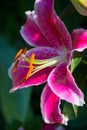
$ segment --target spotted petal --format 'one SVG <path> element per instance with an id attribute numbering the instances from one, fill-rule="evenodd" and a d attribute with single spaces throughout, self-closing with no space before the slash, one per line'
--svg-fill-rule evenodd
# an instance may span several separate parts
<path id="1" fill-rule="evenodd" d="M 13 88 L 10 90 L 13 91 L 20 88 L 27 87 L 34 85 L 38 85 L 45 82 L 49 74 L 53 68 L 54 67 L 48 67 L 37 72 L 31 76 L 22 84 L 21 81 L 23 80 L 27 73 L 29 69 L 30 68 L 23 67 L 25 66 L 29 66 L 28 62 L 27 64 L 25 60 L 19 60 L 15 73 L 13 70 L 14 64 L 9 68 L 9 75 L 13 81 Z M 28 56 L 28 57 L 32 55 L 33 52 L 35 54 L 35 58 L 38 59 L 47 59 L 58 55 L 57 50 L 53 49 L 54 48 L 44 47 L 40 47 L 38 48 L 34 48 L 28 51 L 27 50 L 26 56 Z"/>
<path id="2" fill-rule="evenodd" d="M 53 93 L 48 85 L 46 85 L 41 95 L 41 110 L 43 118 L 46 123 L 56 123 L 67 124 L 67 122 L 64 118 L 64 117 L 61 113 L 61 111 L 59 107 L 60 105 L 60 101 L 59 97 L 58 97 Z"/>
<path id="3" fill-rule="evenodd" d="M 58 96 L 62 99 L 67 101 L 68 102 L 69 102 L 78 106 L 83 106 L 84 102 L 84 98 L 83 94 L 79 88 L 77 86 L 74 79 L 71 74 L 71 73 L 67 67 L 67 64 L 66 63 L 62 63 L 54 69 L 50 74 L 48 78 L 48 83 L 52 91 Z"/>
<path id="4" fill-rule="evenodd" d="M 55 7 L 53 7 L 54 5 L 54 0 L 36 0 L 35 5 L 35 20 L 36 20 L 38 25 L 46 38 L 51 43 L 49 44 L 55 48 L 62 49 L 62 48 L 66 48 L 70 50 L 71 48 L 71 39 L 69 34 L 64 24 L 61 20 L 56 14 L 53 8 Z"/>
<path id="5" fill-rule="evenodd" d="M 86 48 L 87 48 L 87 30 L 83 29 L 76 29 L 76 31 L 75 29 L 71 35 L 72 39 L 72 42 L 73 50 L 76 50 L 81 52 L 82 51 Z"/>
<path id="6" fill-rule="evenodd" d="M 28 11 L 26 12 L 27 18 L 27 19 L 25 23 L 22 27 L 20 31 L 21 34 L 24 39 L 29 45 L 36 46 L 50 46 L 50 44 L 42 33 L 40 29 L 36 23 L 35 24 L 34 16 L 34 12 L 32 11 L 33 12 Z"/>

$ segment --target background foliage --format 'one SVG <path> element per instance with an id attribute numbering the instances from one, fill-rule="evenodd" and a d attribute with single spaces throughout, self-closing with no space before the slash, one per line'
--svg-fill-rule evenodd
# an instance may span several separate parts
<path id="1" fill-rule="evenodd" d="M 34 0 L 2 0 L 4 1 L 0 2 L 1 6 L 0 11 L 0 130 L 19 130 L 20 126 L 26 130 L 41 130 L 42 124 L 43 121 L 41 116 L 39 104 L 40 102 L 40 95 L 44 85 L 36 87 L 32 87 L 25 89 L 18 90 L 15 92 L 11 94 L 10 95 L 9 90 L 12 86 L 12 82 L 8 76 L 8 69 L 11 64 L 16 53 L 20 48 L 29 47 L 25 42 L 20 35 L 19 31 L 21 26 L 23 25 L 26 19 L 25 13 L 24 12 L 28 10 L 33 10 L 33 8 Z M 71 33 L 73 29 L 78 28 L 86 28 L 87 30 L 87 17 L 82 16 L 75 11 L 69 0 L 62 0 L 64 1 L 59 0 L 55 0 L 55 9 L 58 15 L 59 15 L 66 25 L 70 33 Z M 61 107 L 63 111 L 66 115 L 66 112 L 70 118 L 69 124 L 66 128 L 66 130 L 86 129 L 87 127 L 87 104 L 85 104 L 83 108 L 78 108 L 76 106 L 72 107 L 69 103 L 63 102 Z M 87 102 L 87 50 L 86 50 L 82 53 L 76 53 L 73 58 L 72 65 L 73 74 L 77 83 L 84 93 L 85 97 L 85 101 Z M 77 111 L 77 109 L 78 109 L 77 117 L 74 112 Z"/>

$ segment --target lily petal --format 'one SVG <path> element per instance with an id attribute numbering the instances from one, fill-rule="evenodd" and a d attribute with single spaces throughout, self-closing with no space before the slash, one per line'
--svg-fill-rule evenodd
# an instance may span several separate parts
<path id="1" fill-rule="evenodd" d="M 77 29 L 73 31 L 71 35 L 72 40 L 72 44 L 73 50 L 76 50 L 80 52 L 84 50 L 86 47 L 87 49 L 87 30 L 83 29 Z"/>
<path id="2" fill-rule="evenodd" d="M 24 26 L 23 25 L 20 31 L 21 34 L 24 39 L 29 45 L 34 46 L 50 46 L 50 44 L 44 36 L 38 26 L 35 22 L 33 16 L 34 18 L 34 11 L 31 12 L 29 11 L 26 12 L 27 18 L 27 19 Z"/>
<path id="3" fill-rule="evenodd" d="M 48 67 L 37 72 L 31 76 L 24 82 L 23 83 L 22 85 L 21 81 L 23 80 L 27 73 L 29 68 L 23 67 L 24 66 L 29 66 L 29 63 L 25 63 L 27 62 L 24 60 L 19 60 L 18 65 L 15 72 L 13 71 L 14 63 L 9 69 L 9 75 L 13 81 L 13 89 L 12 87 L 11 92 L 16 90 L 17 89 L 23 88 L 24 87 L 28 87 L 34 85 L 38 85 L 45 82 L 49 74 L 53 68 L 54 67 Z M 53 49 L 54 48 L 44 47 L 40 47 L 38 48 L 34 48 L 28 51 L 27 50 L 26 56 L 28 56 L 28 57 L 32 55 L 33 52 L 35 54 L 35 58 L 40 59 L 47 59 L 58 55 L 57 50 Z"/>
<path id="4" fill-rule="evenodd" d="M 42 47 L 38 47 L 31 49 L 29 51 L 28 50 L 26 54 L 27 56 L 31 56 L 32 52 L 33 53 L 35 54 L 35 58 L 38 59 L 42 60 L 43 59 L 47 59 L 58 56 L 59 54 L 58 55 L 58 50 L 50 47 L 44 47 L 46 46 Z"/>
<path id="5" fill-rule="evenodd" d="M 70 50 L 71 48 L 71 38 L 64 24 L 56 14 L 53 8 L 54 4 L 54 0 L 48 0 L 50 1 L 44 0 L 36 0 L 35 5 L 35 14 L 36 14 L 35 18 L 39 27 L 40 27 L 40 29 L 43 33 L 47 40 L 48 39 L 49 41 L 51 46 L 53 45 L 54 48 L 63 49 L 61 48 L 66 48 Z"/>
<path id="6" fill-rule="evenodd" d="M 71 74 L 71 73 L 68 68 L 66 63 L 62 63 L 54 69 L 53 70 L 50 74 L 48 78 L 48 83 L 52 91 L 58 96 L 62 99 L 67 101 L 68 102 L 69 102 L 78 106 L 83 106 L 84 102 L 84 98 L 83 94 L 79 88 L 78 88 L 72 75 Z"/>
<path id="7" fill-rule="evenodd" d="M 67 122 L 64 118 L 64 115 L 61 114 L 61 111 L 59 107 L 60 105 L 60 101 L 59 97 L 58 97 L 53 93 L 48 85 L 47 84 L 44 88 L 44 89 L 41 95 L 41 110 L 43 118 L 46 123 L 53 123 L 57 122 L 55 123 L 67 124 Z"/>

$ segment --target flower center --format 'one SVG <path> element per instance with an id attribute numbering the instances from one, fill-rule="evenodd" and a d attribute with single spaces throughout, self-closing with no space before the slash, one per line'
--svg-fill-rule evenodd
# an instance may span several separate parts
<path id="1" fill-rule="evenodd" d="M 26 52 L 27 50 L 26 47 L 23 51 L 23 49 L 19 50 L 14 59 L 15 65 L 14 63 L 13 72 L 16 72 L 16 69 L 20 60 L 25 60 L 23 61 L 29 64 L 27 65 L 22 65 L 21 63 L 20 67 L 27 68 L 28 69 L 27 73 L 20 83 L 21 84 L 25 82 L 28 78 L 37 72 L 47 67 L 51 67 L 55 66 L 59 63 L 63 61 L 67 61 L 67 59 L 65 55 L 60 55 L 47 59 L 42 60 L 38 59 L 35 58 L 35 54 L 33 52 L 32 54 L 29 58 L 29 56 L 26 56 Z"/>

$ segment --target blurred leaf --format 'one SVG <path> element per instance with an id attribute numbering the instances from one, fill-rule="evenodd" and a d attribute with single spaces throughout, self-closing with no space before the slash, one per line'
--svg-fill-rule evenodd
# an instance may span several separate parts
<path id="1" fill-rule="evenodd" d="M 74 105 L 73 104 L 73 108 L 74 112 L 76 118 L 77 116 L 78 110 L 78 106 Z"/>
<path id="2" fill-rule="evenodd" d="M 72 59 L 71 66 L 71 72 L 73 72 L 76 67 L 77 67 L 80 62 L 82 57 L 81 58 L 81 53 L 75 52 L 75 53 Z"/>
<path id="3" fill-rule="evenodd" d="M 76 66 L 78 67 L 74 70 L 73 75 L 77 84 L 79 88 L 83 91 L 86 104 L 82 107 L 73 106 L 73 109 L 71 104 L 70 106 L 68 103 L 66 103 L 64 105 L 63 112 L 69 116 L 70 120 L 69 119 L 69 124 L 68 126 L 76 127 L 80 127 L 86 125 L 87 125 L 87 64 L 84 64 L 82 61 L 78 66 L 79 61 L 78 63 L 79 60 L 78 59 L 75 65 L 76 68 Z"/>
<path id="4" fill-rule="evenodd" d="M 81 61 L 81 64 L 79 64 L 73 73 L 73 75 L 78 86 L 83 92 L 84 90 L 86 87 L 85 87 L 87 75 L 87 65 L 82 63 Z"/>
<path id="5" fill-rule="evenodd" d="M 70 120 L 75 118 L 75 114 L 74 113 L 72 104 L 68 103 L 69 102 L 64 102 L 63 108 L 63 112 L 65 116 L 67 116 Z"/>
<path id="6" fill-rule="evenodd" d="M 11 64 L 12 64 L 13 60 L 12 60 L 16 53 L 16 50 L 9 45 L 6 41 L 1 38 L 0 39 L 0 88 L 1 86 L 0 91 L 0 95 L 1 109 L 3 114 L 6 121 L 6 122 L 11 123 L 13 122 L 11 121 L 17 120 L 21 122 L 24 122 L 27 112 L 31 94 L 32 88 L 22 89 L 15 92 L 11 94 L 10 92 L 9 94 L 9 89 L 11 88 L 12 84 L 12 83 L 9 77 L 8 76 L 8 69 Z M 31 115 L 31 110 L 30 113 Z"/>
<path id="7" fill-rule="evenodd" d="M 41 130 L 42 125 L 41 127 L 41 125 L 42 121 L 41 116 L 34 116 L 30 121 L 26 122 L 25 127 L 24 125 L 25 130 Z"/>
<path id="8" fill-rule="evenodd" d="M 80 87 L 81 90 L 83 91 L 85 100 L 85 105 L 82 107 L 78 107 L 77 117 L 73 120 L 70 120 L 69 123 L 70 126 L 75 126 L 73 127 L 78 126 L 82 126 L 87 125 L 87 65 L 82 63 L 81 61 L 81 64 L 78 65 L 73 74 L 75 78 L 77 84 L 79 88 Z"/>
<path id="9" fill-rule="evenodd" d="M 73 13 L 74 11 L 74 10 L 71 4 L 68 4 L 61 13 L 60 16 L 62 18 L 63 18 Z"/>
<path id="10" fill-rule="evenodd" d="M 76 116 L 73 109 L 72 105 L 66 102 L 65 101 L 63 108 L 63 112 L 65 116 L 68 116 L 69 120 L 68 125 L 71 126 L 75 126 L 73 127 L 79 126 L 77 127 L 87 125 L 87 104 L 82 107 L 78 107 L 77 118 Z M 75 109 L 77 109 L 76 107 Z"/>
<path id="11" fill-rule="evenodd" d="M 79 107 L 78 110 L 78 114 L 77 118 L 73 119 L 75 120 L 70 120 L 69 123 L 70 126 L 82 126 L 87 125 L 87 105 L 82 106 L 84 107 Z"/>
<path id="12" fill-rule="evenodd" d="M 87 65 L 87 49 L 85 49 L 83 53 L 82 62 L 82 63 Z"/>
<path id="13" fill-rule="evenodd" d="M 62 18 L 62 19 L 67 27 L 69 32 L 71 33 L 73 30 L 73 29 L 77 28 L 81 28 L 81 24 L 83 19 L 83 17 L 76 12 L 74 12 L 70 14 L 65 17 Z"/>

